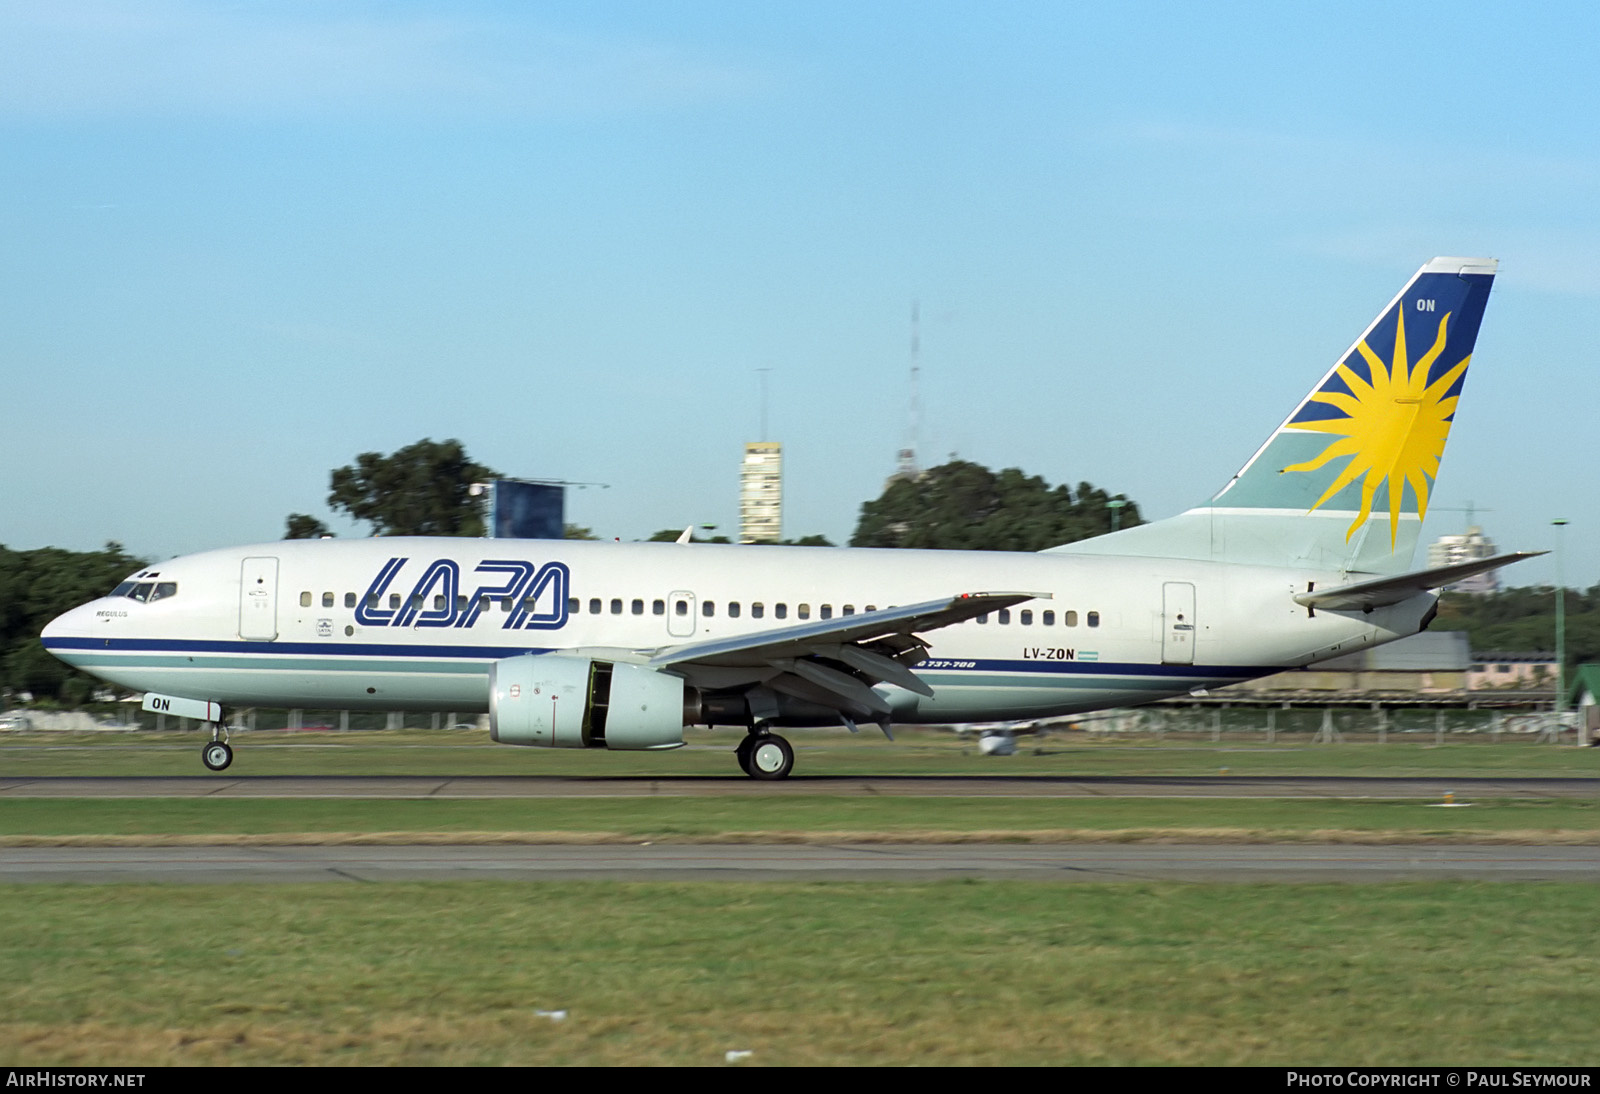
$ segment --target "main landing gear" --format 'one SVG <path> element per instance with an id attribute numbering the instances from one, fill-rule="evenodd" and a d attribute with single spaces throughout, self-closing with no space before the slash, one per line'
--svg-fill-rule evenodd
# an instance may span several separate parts
<path id="1" fill-rule="evenodd" d="M 792 747 L 785 738 L 762 730 L 750 732 L 736 748 L 736 756 L 742 770 L 754 779 L 773 780 L 785 778 L 791 773 L 794 765 L 794 753 Z"/>
<path id="2" fill-rule="evenodd" d="M 201 759 L 204 765 L 211 771 L 220 771 L 225 769 L 232 763 L 233 755 L 231 747 L 227 742 L 226 728 L 220 723 L 212 723 L 212 740 L 203 746 Z M 221 732 L 222 740 L 217 736 Z"/>

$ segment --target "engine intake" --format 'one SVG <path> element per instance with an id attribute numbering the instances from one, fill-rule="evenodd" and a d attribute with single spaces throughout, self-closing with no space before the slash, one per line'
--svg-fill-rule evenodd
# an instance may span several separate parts
<path id="1" fill-rule="evenodd" d="M 655 750 L 682 747 L 687 714 L 685 683 L 682 678 L 641 666 L 556 654 L 511 657 L 491 664 L 489 677 L 491 738 L 499 743 L 574 748 L 606 748 L 614 750 Z"/>

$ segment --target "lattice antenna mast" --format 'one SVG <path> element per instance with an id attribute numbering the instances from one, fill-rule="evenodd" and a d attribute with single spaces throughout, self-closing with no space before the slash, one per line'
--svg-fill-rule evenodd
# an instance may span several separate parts
<path id="1" fill-rule="evenodd" d="M 770 439 L 768 432 L 768 375 L 773 369 L 769 367 L 756 369 L 760 377 L 760 428 L 759 439 L 764 441 Z"/>
<path id="2" fill-rule="evenodd" d="M 919 302 L 913 299 L 911 314 L 909 426 L 906 444 L 899 452 L 896 475 L 914 478 L 920 474 L 916 453 L 919 439 L 920 421 L 919 383 L 920 375 L 920 361 Z"/>

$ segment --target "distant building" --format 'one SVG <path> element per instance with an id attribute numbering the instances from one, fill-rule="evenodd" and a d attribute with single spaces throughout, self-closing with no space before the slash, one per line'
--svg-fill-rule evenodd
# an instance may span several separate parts
<path id="1" fill-rule="evenodd" d="M 777 442 L 752 442 L 745 445 L 740 478 L 740 543 L 778 543 L 782 535 L 782 445 Z"/>
<path id="2" fill-rule="evenodd" d="M 565 489 L 564 484 L 531 480 L 497 479 L 488 483 L 488 504 L 487 537 L 492 538 L 523 539 L 560 539 L 564 537 Z"/>
<path id="3" fill-rule="evenodd" d="M 1304 685 L 1313 690 L 1328 688 L 1356 691 L 1444 692 L 1462 690 L 1466 685 L 1466 675 L 1472 663 L 1468 635 L 1463 631 L 1429 631 L 1382 645 L 1320 662 L 1300 671 Z"/>
<path id="4" fill-rule="evenodd" d="M 1437 694 L 1492 689 L 1535 691 L 1554 689 L 1556 661 L 1552 653 L 1541 651 L 1519 652 L 1471 652 L 1466 631 L 1427 631 L 1396 641 L 1230 687 L 1228 692 L 1375 693 Z"/>
<path id="5" fill-rule="evenodd" d="M 1495 543 L 1486 537 L 1480 527 L 1473 526 L 1463 535 L 1447 535 L 1441 537 L 1428 547 L 1428 564 L 1430 568 L 1440 567 L 1492 557 L 1497 553 Z M 1498 592 L 1500 586 L 1497 570 L 1470 577 L 1445 587 L 1445 591 L 1483 595 Z"/>
<path id="6" fill-rule="evenodd" d="M 1471 689 L 1513 687 L 1525 690 L 1546 687 L 1555 687 L 1557 661 L 1553 651 L 1512 652 L 1500 651 L 1474 652 L 1474 662 L 1469 670 L 1467 686 Z"/>

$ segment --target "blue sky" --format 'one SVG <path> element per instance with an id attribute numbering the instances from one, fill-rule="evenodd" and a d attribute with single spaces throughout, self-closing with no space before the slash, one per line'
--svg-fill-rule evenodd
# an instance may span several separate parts
<path id="1" fill-rule="evenodd" d="M 0 3 L 0 360 L 7 396 L 0 448 L 0 544 L 90 549 L 112 538 L 151 558 L 279 537 L 290 510 L 324 516 L 328 472 L 362 452 L 453 436 L 502 473 L 608 484 L 570 494 L 568 518 L 625 540 L 689 522 L 736 526 L 739 446 L 759 433 L 759 369 L 769 369 L 771 435 L 786 444 L 786 533 L 848 538 L 861 502 L 878 494 L 906 434 L 909 311 L 921 302 L 923 462 L 961 458 L 1127 493 L 1157 517 L 1208 497 L 1238 467 L 1418 266 L 1436 254 L 1491 255 L 1502 262 L 1424 536 L 1459 530 L 1468 502 L 1503 549 L 1552 546 L 1551 518 L 1568 518 L 1568 583 L 1600 583 L 1595 427 L 1589 421 L 1600 319 L 1599 15 L 1591 5 L 771 3 L 61 3 Z M 1549 559 L 1508 573 L 1516 584 L 1554 579 Z"/>

